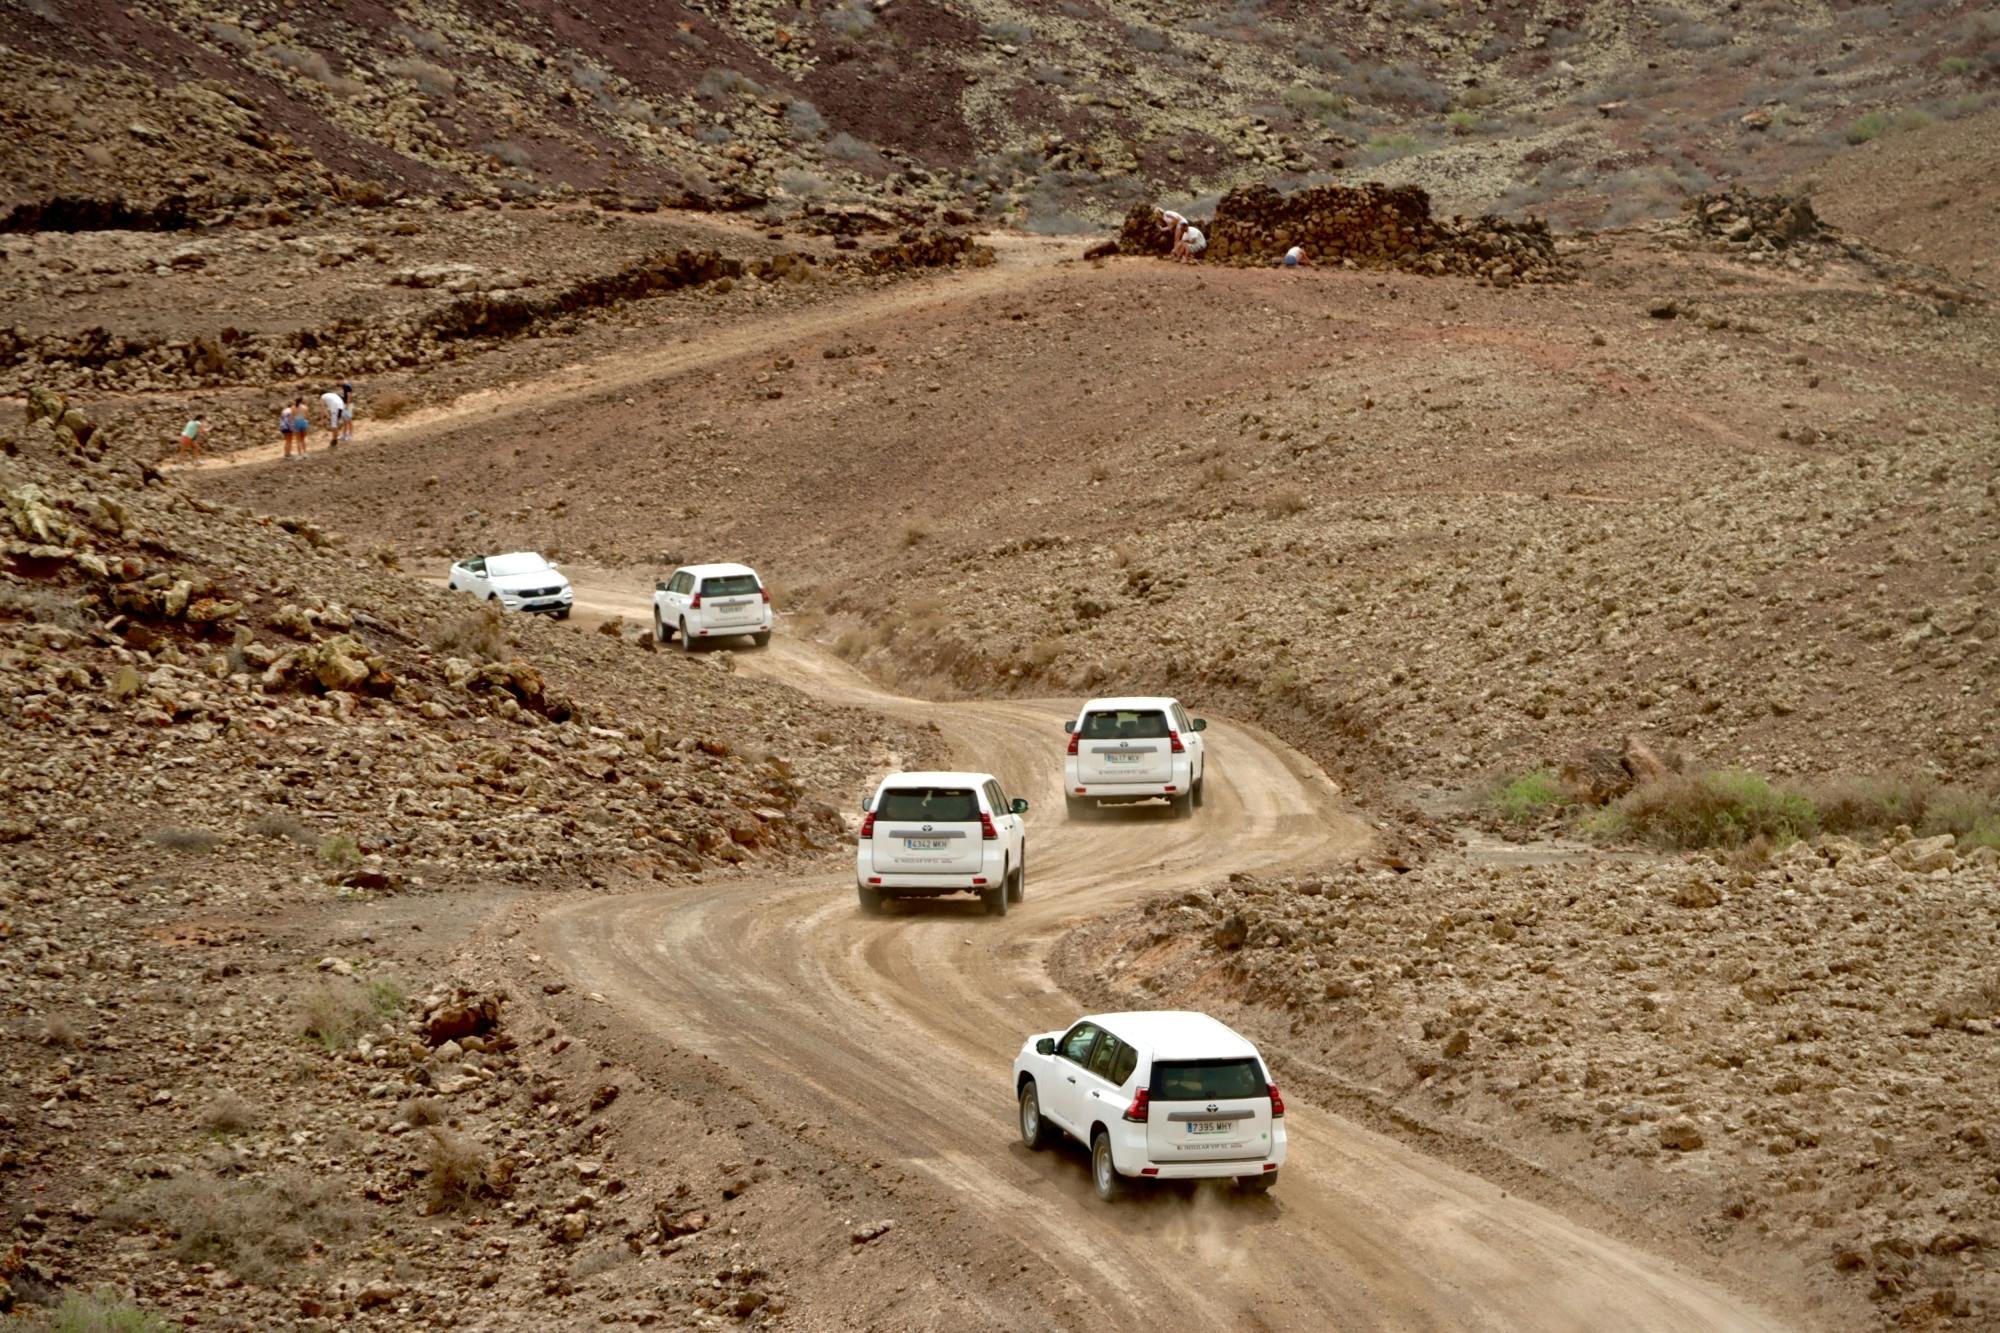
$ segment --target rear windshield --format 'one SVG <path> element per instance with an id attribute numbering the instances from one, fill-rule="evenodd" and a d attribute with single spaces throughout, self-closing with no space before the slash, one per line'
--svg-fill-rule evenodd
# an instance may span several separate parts
<path id="1" fill-rule="evenodd" d="M 1166 716 L 1159 711 L 1103 711 L 1086 714 L 1081 734 L 1086 739 L 1164 738 L 1168 736 L 1170 728 Z"/>
<path id="2" fill-rule="evenodd" d="M 1253 1057 L 1223 1060 L 1156 1061 L 1152 1069 L 1151 1096 L 1161 1101 L 1185 1101 L 1259 1096 L 1268 1094 L 1268 1085 L 1258 1062 Z"/>
<path id="3" fill-rule="evenodd" d="M 740 575 L 708 577 L 702 580 L 700 591 L 702 595 L 717 597 L 758 593 L 759 585 L 755 575 Z"/>
<path id="4" fill-rule="evenodd" d="M 936 788 L 921 787 L 892 789 L 883 793 L 877 812 L 883 819 L 935 822 L 977 822 L 980 813 L 975 792 L 965 788 Z"/>

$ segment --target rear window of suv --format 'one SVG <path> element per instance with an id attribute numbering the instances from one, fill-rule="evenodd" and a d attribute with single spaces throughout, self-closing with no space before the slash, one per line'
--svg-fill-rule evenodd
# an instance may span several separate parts
<path id="1" fill-rule="evenodd" d="M 754 594 L 760 589 L 755 575 L 709 576 L 702 580 L 700 591 L 702 595 L 715 597 Z"/>
<path id="2" fill-rule="evenodd" d="M 910 820 L 934 822 L 976 822 L 980 814 L 974 790 L 958 788 L 899 788 L 884 792 L 877 813 L 884 820 Z"/>
<path id="3" fill-rule="evenodd" d="M 1187 1101 L 1267 1095 L 1268 1085 L 1258 1061 L 1252 1058 L 1231 1059 L 1182 1061 L 1156 1061 L 1152 1069 L 1150 1090 L 1153 1099 L 1163 1101 Z"/>
<path id="4" fill-rule="evenodd" d="M 1166 715 L 1157 711 L 1104 711 L 1090 713 L 1085 717 L 1082 732 L 1084 739 L 1133 739 L 1166 738 L 1170 729 Z"/>

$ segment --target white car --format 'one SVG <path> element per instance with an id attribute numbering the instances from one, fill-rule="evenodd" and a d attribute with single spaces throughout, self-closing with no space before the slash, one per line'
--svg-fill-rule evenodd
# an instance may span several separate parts
<path id="1" fill-rule="evenodd" d="M 979 896 L 990 915 L 1005 915 L 1010 903 L 1022 901 L 1025 890 L 1025 799 L 1009 798 L 994 775 L 969 772 L 914 772 L 890 774 L 864 804 L 857 844 L 857 890 L 862 911 L 875 914 L 886 899 L 970 892 Z"/>
<path id="2" fill-rule="evenodd" d="M 509 611 L 523 611 L 568 619 L 575 599 L 568 578 L 543 556 L 528 551 L 466 558 L 451 565 L 447 586 L 454 590 L 468 592 L 483 601 L 493 602 Z"/>
<path id="3" fill-rule="evenodd" d="M 769 643 L 774 617 L 769 592 L 753 569 L 740 564 L 714 563 L 681 567 L 666 581 L 657 582 L 653 599 L 656 640 L 664 644 L 678 636 L 684 651 L 692 651 L 699 641 L 749 635 L 759 647 Z"/>
<path id="4" fill-rule="evenodd" d="M 1021 1140 L 1032 1150 L 1050 1146 L 1064 1133 L 1090 1149 L 1094 1190 L 1106 1202 L 1120 1196 L 1128 1179 L 1234 1179 L 1241 1188 L 1262 1193 L 1276 1184 L 1287 1150 L 1283 1099 L 1253 1044 L 1208 1014 L 1185 1011 L 1136 1011 L 1083 1016 L 1066 1031 L 1030 1036 L 1013 1064 Z"/>
<path id="5" fill-rule="evenodd" d="M 1077 718 L 1063 725 L 1069 736 L 1064 768 L 1067 815 L 1073 819 L 1089 816 L 1099 804 L 1118 804 L 1165 798 L 1178 818 L 1189 816 L 1204 799 L 1206 720 L 1189 717 L 1179 701 L 1166 697 L 1096 698 L 1084 704 Z"/>

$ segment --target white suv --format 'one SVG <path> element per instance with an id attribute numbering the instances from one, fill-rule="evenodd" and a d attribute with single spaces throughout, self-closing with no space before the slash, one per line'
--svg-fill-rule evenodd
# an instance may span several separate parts
<path id="1" fill-rule="evenodd" d="M 885 899 L 969 892 L 979 895 L 989 915 L 1005 915 L 1010 903 L 1022 901 L 1025 889 L 1025 799 L 1008 799 L 997 778 L 989 774 L 966 772 L 891 773 L 864 805 L 857 846 L 857 890 L 862 911 L 876 913 Z"/>
<path id="2" fill-rule="evenodd" d="M 509 611 L 525 611 L 567 620 L 575 601 L 569 579 L 540 554 L 524 552 L 469 557 L 454 563 L 449 569 L 447 587 L 453 590 L 469 592 L 483 601 L 493 602 Z"/>
<path id="3" fill-rule="evenodd" d="M 1063 724 L 1069 738 L 1064 772 L 1067 814 L 1073 819 L 1088 815 L 1101 803 L 1128 803 L 1165 797 L 1178 817 L 1187 817 L 1204 801 L 1206 720 L 1189 717 L 1179 701 L 1166 697 L 1095 698 L 1084 705 L 1077 719 Z"/>
<path id="4" fill-rule="evenodd" d="M 1252 1043 L 1209 1015 L 1184 1011 L 1138 1011 L 1084 1016 L 1066 1030 L 1028 1037 L 1012 1068 L 1022 1141 L 1032 1150 L 1048 1147 L 1064 1133 L 1089 1147 L 1095 1192 L 1106 1202 L 1120 1196 L 1127 1179 L 1233 1178 L 1241 1188 L 1262 1193 L 1275 1185 L 1287 1151 L 1283 1100 Z"/>
<path id="5" fill-rule="evenodd" d="M 684 651 L 692 651 L 699 640 L 749 635 L 760 648 L 769 642 L 774 618 L 768 591 L 754 570 L 741 564 L 715 563 L 681 567 L 668 580 L 657 582 L 653 598 L 656 641 L 664 643 L 678 636 Z"/>

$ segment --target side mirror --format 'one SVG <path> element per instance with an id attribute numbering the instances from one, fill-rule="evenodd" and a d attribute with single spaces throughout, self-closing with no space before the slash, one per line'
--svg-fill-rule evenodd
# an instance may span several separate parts
<path id="1" fill-rule="evenodd" d="M 864 798 L 861 804 L 861 809 L 864 814 L 870 812 L 873 804 L 873 797 Z"/>
<path id="2" fill-rule="evenodd" d="M 667 591 L 667 584 L 663 581 L 655 581 L 655 593 Z"/>
<path id="3" fill-rule="evenodd" d="M 1207 723 L 1205 719 L 1195 718 L 1192 722 L 1192 731 L 1199 732 L 1206 730 Z"/>
<path id="4" fill-rule="evenodd" d="M 1010 804 L 1010 812 L 1017 815 L 1026 813 L 1029 808 L 1029 802 L 1024 798 L 1014 798 Z"/>
<path id="5" fill-rule="evenodd" d="M 1035 1047 L 1037 1053 L 1046 1056 L 1053 1055 L 1055 1050 L 1055 1039 L 1051 1037 L 1044 1037 L 1037 1040 Z"/>
<path id="6" fill-rule="evenodd" d="M 1074 733 L 1077 725 L 1075 720 L 1069 720 L 1064 722 L 1063 729 L 1066 733 Z"/>

